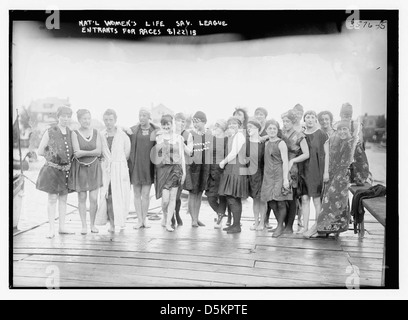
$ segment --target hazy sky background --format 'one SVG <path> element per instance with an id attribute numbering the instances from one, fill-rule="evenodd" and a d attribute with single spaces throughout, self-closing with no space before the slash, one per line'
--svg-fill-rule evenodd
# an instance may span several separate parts
<path id="1" fill-rule="evenodd" d="M 90 108 L 93 117 L 101 121 L 104 109 L 113 108 L 118 112 L 118 123 L 127 126 L 134 125 L 138 120 L 139 107 L 149 107 L 162 103 L 176 112 L 180 111 L 191 114 L 198 110 L 205 111 L 210 124 L 219 118 L 227 118 L 237 106 L 246 107 L 251 115 L 257 106 L 264 106 L 269 112 L 269 118 L 280 119 L 281 114 L 299 102 L 308 110 L 331 110 L 337 120 L 342 103 L 349 102 L 354 106 L 355 116 L 365 113 L 377 115 L 386 113 L 386 30 L 347 30 L 344 26 L 341 34 L 280 37 L 260 40 L 242 41 L 211 44 L 211 38 L 206 38 L 210 43 L 199 45 L 167 44 L 156 42 L 144 42 L 104 39 L 100 40 L 52 38 L 35 22 L 13 22 L 13 100 L 14 108 L 28 107 L 32 100 L 48 97 L 69 98 L 74 110 L 81 108 Z"/>

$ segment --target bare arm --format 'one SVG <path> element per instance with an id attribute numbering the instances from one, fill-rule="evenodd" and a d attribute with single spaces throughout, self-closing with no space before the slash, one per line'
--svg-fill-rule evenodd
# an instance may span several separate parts
<path id="1" fill-rule="evenodd" d="M 76 158 L 82 157 L 77 135 L 73 130 L 71 135 L 72 141 L 73 151 Z"/>
<path id="2" fill-rule="evenodd" d="M 185 146 L 184 141 L 184 139 L 180 136 L 179 142 L 180 144 L 180 149 L 179 147 L 181 159 L 182 164 L 182 168 L 183 172 L 181 184 L 182 183 L 183 185 L 186 177 L 186 166 L 185 155 L 183 151 L 183 146 Z"/>
<path id="3" fill-rule="evenodd" d="M 39 146 L 38 151 L 37 149 L 37 154 L 41 156 L 44 156 L 45 148 L 48 144 L 49 140 L 48 130 L 47 129 L 44 133 Z"/>
<path id="4" fill-rule="evenodd" d="M 244 144 L 245 142 L 245 138 L 241 133 L 237 133 L 234 137 L 233 139 L 234 139 L 231 150 L 225 159 L 220 162 L 220 167 L 222 168 L 228 163 L 233 161 L 237 156 L 241 148 Z"/>
<path id="5" fill-rule="evenodd" d="M 283 184 L 285 188 L 288 188 L 289 187 L 289 183 L 288 179 L 289 175 L 288 162 L 288 151 L 286 143 L 283 141 L 281 141 L 278 146 L 280 150 L 281 156 L 283 163 L 282 168 L 283 166 Z"/>
<path id="6" fill-rule="evenodd" d="M 324 170 L 324 182 L 327 182 L 329 179 L 329 173 L 328 171 L 330 158 L 329 155 L 329 140 L 326 140 L 326 142 L 324 144 L 325 157 Z"/>
<path id="7" fill-rule="evenodd" d="M 102 148 L 101 144 L 100 135 L 97 130 L 96 132 L 97 136 L 96 145 L 96 149 L 90 151 L 82 150 L 80 149 L 79 145 L 78 138 L 75 132 L 72 132 L 72 141 L 75 157 L 80 158 L 86 156 L 94 156 L 96 157 L 101 155 Z"/>
<path id="8" fill-rule="evenodd" d="M 301 144 L 300 142 L 301 151 L 302 149 L 302 154 L 295 158 L 290 160 L 294 163 L 299 163 L 304 161 L 308 159 L 310 155 L 309 154 L 309 148 L 307 144 L 306 139 L 302 139 Z"/>
<path id="9" fill-rule="evenodd" d="M 184 151 L 187 155 L 191 156 L 191 154 L 193 150 L 193 145 L 194 143 L 193 138 L 191 133 L 189 133 L 188 136 L 187 141 L 187 145 L 183 143 L 184 147 Z"/>
<path id="10" fill-rule="evenodd" d="M 131 149 L 130 138 L 129 139 L 128 135 L 124 134 L 123 138 L 124 140 L 124 149 L 126 160 L 128 160 L 130 155 L 130 147 Z"/>

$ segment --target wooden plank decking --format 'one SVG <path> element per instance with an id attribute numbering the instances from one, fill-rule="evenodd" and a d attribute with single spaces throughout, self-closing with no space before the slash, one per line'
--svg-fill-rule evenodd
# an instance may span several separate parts
<path id="1" fill-rule="evenodd" d="M 383 253 L 383 237 L 384 227 L 366 212 L 366 234 L 362 241 L 351 229 L 337 238 L 304 239 L 297 235 L 289 235 L 275 239 L 266 231 L 250 231 L 249 228 L 253 221 L 249 218 L 243 218 L 242 233 L 230 235 L 223 231 L 213 229 L 213 216 L 208 208 L 200 216 L 206 227 L 191 228 L 190 217 L 183 214 L 184 225 L 171 233 L 160 226 L 160 221 L 150 221 L 150 229 L 134 230 L 135 217 L 130 215 L 125 230 L 117 231 L 112 237 L 107 231 L 107 227 L 100 227 L 100 234 L 79 235 L 80 223 L 77 212 L 68 216 L 68 226 L 75 231 L 76 235 L 58 235 L 53 239 L 46 239 L 47 224 L 13 236 L 13 287 L 46 287 L 50 276 L 50 270 L 58 270 L 60 287 L 209 287 L 281 287 L 294 288 L 303 287 L 323 288 L 332 287 L 345 288 L 351 276 L 351 265 L 358 266 L 360 287 L 380 287 Z"/>

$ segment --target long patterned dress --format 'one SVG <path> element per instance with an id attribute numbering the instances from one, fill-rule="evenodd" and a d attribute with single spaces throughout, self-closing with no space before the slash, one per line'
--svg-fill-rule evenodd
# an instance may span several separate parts
<path id="1" fill-rule="evenodd" d="M 317 229 L 319 233 L 340 233 L 348 230 L 350 215 L 348 207 L 348 197 L 349 179 L 348 170 L 353 158 L 354 151 L 357 143 L 357 137 L 354 136 L 349 139 L 342 140 L 336 135 L 332 135 L 329 141 L 329 179 L 323 195 L 321 210 L 317 220 Z"/>

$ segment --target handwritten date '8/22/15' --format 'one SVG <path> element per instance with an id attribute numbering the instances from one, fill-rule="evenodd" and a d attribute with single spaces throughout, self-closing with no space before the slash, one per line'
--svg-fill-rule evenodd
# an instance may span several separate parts
<path id="1" fill-rule="evenodd" d="M 350 23 L 354 29 L 372 29 L 372 28 L 380 30 L 384 30 L 386 29 L 387 21 L 383 20 L 379 21 L 357 20 L 355 20 L 353 19 Z"/>

